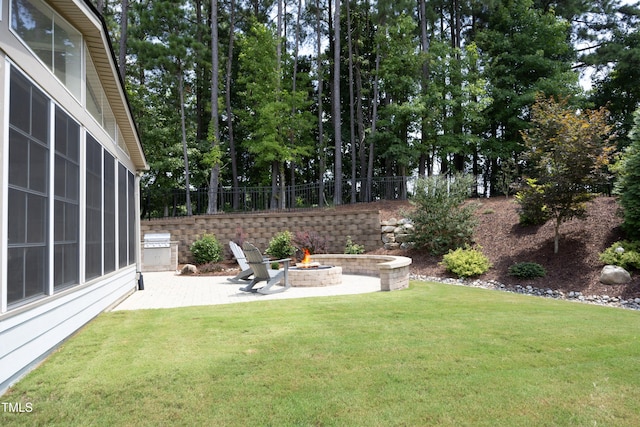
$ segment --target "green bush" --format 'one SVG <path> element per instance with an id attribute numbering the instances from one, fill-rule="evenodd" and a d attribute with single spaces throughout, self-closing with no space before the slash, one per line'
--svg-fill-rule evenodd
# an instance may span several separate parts
<path id="1" fill-rule="evenodd" d="M 640 270 L 640 242 L 619 241 L 615 243 L 599 255 L 599 259 L 605 264 L 619 266 L 627 270 Z"/>
<path id="2" fill-rule="evenodd" d="M 295 253 L 296 249 L 292 242 L 293 239 L 291 231 L 284 231 L 277 234 L 270 240 L 269 245 L 265 252 L 270 256 L 277 259 L 284 259 L 292 257 Z"/>
<path id="3" fill-rule="evenodd" d="M 522 263 L 517 263 L 508 268 L 508 274 L 521 279 L 531 279 L 540 277 L 544 277 L 546 275 L 546 271 L 542 265 L 532 262 L 520 262 Z"/>
<path id="4" fill-rule="evenodd" d="M 204 264 L 212 262 L 218 262 L 222 260 L 223 254 L 223 247 L 213 234 L 204 234 L 200 239 L 196 241 L 190 246 L 190 250 L 197 264 Z"/>
<path id="5" fill-rule="evenodd" d="M 456 175 L 450 182 L 446 177 L 436 176 L 419 179 L 416 184 L 416 191 L 411 201 L 417 208 L 407 215 L 414 225 L 413 238 L 416 247 L 425 249 L 433 255 L 440 255 L 445 253 L 449 250 L 459 248 L 472 243 L 473 232 L 476 224 L 473 215 L 474 206 L 465 204 L 470 194 L 469 190 L 473 182 L 473 176 Z"/>
<path id="6" fill-rule="evenodd" d="M 461 278 L 465 278 L 480 275 L 488 271 L 491 266 L 491 264 L 487 257 L 478 249 L 474 249 L 469 247 L 465 247 L 450 251 L 444 255 L 441 264 L 445 266 L 446 269 Z"/>
<path id="7" fill-rule="evenodd" d="M 520 188 L 515 197 L 518 204 L 519 223 L 522 225 L 544 225 L 551 217 L 551 213 L 545 204 L 545 187 L 536 183 L 536 179 L 527 179 L 525 184 Z"/>
<path id="8" fill-rule="evenodd" d="M 355 243 L 351 240 L 351 236 L 347 236 L 347 239 L 344 253 L 347 254 L 361 254 L 365 252 L 365 249 L 363 245 L 360 245 Z"/>

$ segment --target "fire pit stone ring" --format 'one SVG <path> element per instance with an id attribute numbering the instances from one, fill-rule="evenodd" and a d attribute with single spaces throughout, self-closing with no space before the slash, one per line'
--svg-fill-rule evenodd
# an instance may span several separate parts
<path id="1" fill-rule="evenodd" d="M 301 267 L 297 266 L 289 268 L 288 277 L 290 283 L 292 287 L 316 287 L 338 285 L 342 283 L 342 267 L 325 265 L 316 265 L 318 266 L 306 267 Z"/>

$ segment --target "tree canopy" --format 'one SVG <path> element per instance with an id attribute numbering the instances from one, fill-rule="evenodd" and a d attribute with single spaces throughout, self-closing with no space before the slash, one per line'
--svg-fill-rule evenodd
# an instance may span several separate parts
<path id="1" fill-rule="evenodd" d="M 323 182 L 335 186 L 337 203 L 367 200 L 372 178 L 460 172 L 476 174 L 486 195 L 498 192 L 503 167 L 523 164 L 521 156 L 526 147 L 522 135 L 530 127 L 536 96 L 561 96 L 580 108 L 608 107 L 622 148 L 630 143 L 628 134 L 633 124 L 632 113 L 640 104 L 638 87 L 638 9 L 622 1 L 456 0 L 452 1 L 290 0 L 101 0 L 100 4 L 125 63 L 121 66 L 151 170 L 143 179 L 144 192 L 170 206 L 170 189 L 271 185 L 271 208 L 295 204 L 295 197 L 284 197 L 285 185 Z M 342 180 L 349 180 L 352 184 L 342 189 Z M 362 187 L 364 191 L 356 195 L 353 189 Z"/>

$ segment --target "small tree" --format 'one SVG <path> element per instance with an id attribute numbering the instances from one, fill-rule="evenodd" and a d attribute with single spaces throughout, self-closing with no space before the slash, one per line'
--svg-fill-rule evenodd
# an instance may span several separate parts
<path id="1" fill-rule="evenodd" d="M 621 162 L 619 171 L 620 175 L 619 186 L 620 200 L 623 210 L 624 221 L 622 227 L 630 239 L 640 240 L 640 109 L 634 113 L 634 126 L 629 135 L 632 142 L 630 146 L 626 149 Z"/>
<path id="2" fill-rule="evenodd" d="M 559 100 L 538 98 L 532 110 L 531 127 L 522 133 L 525 146 L 524 158 L 531 173 L 531 179 L 525 180 L 517 199 L 522 206 L 532 210 L 532 204 L 539 204 L 538 212 L 544 212 L 543 222 L 553 218 L 555 231 L 554 242 L 554 253 L 558 253 L 560 224 L 573 218 L 584 218 L 586 214 L 586 203 L 595 197 L 594 188 L 606 180 L 606 166 L 609 161 L 609 156 L 613 149 L 611 128 L 607 123 L 608 114 L 606 109 L 577 111 L 568 107 L 566 100 Z M 529 195 L 536 195 L 536 200 L 532 201 Z M 536 185 L 535 192 L 530 187 Z"/>
<path id="3" fill-rule="evenodd" d="M 413 237 L 416 247 L 427 249 L 432 255 L 441 255 L 452 249 L 459 248 L 471 243 L 475 224 L 473 217 L 473 206 L 463 204 L 468 198 L 473 180 L 471 176 L 456 175 L 450 182 L 446 177 L 434 176 L 417 180 L 415 195 L 411 201 L 417 208 L 408 215 L 414 226 L 414 233 Z"/>

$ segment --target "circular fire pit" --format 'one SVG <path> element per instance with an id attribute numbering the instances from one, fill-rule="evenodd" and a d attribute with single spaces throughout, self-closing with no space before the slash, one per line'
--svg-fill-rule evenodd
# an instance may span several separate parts
<path id="1" fill-rule="evenodd" d="M 342 267 L 336 266 L 318 265 L 307 267 L 301 267 L 297 266 L 288 268 L 288 278 L 292 287 L 314 287 L 338 285 L 342 283 Z"/>

